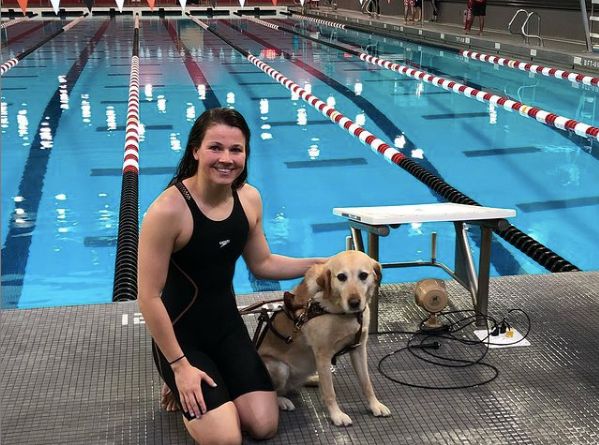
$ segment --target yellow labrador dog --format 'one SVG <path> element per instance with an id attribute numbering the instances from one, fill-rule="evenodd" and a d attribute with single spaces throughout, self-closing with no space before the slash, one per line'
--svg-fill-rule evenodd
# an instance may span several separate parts
<path id="1" fill-rule="evenodd" d="M 369 319 L 369 301 L 380 285 L 381 279 L 381 265 L 363 252 L 348 250 L 331 257 L 326 263 L 312 266 L 307 272 L 303 280 L 294 290 L 292 298 L 286 298 L 285 310 L 274 315 L 271 322 L 271 328 L 266 331 L 258 350 L 268 369 L 278 394 L 279 405 L 282 410 L 293 410 L 296 406 L 284 395 L 301 387 L 314 372 L 318 371 L 321 397 L 335 426 L 347 426 L 352 424 L 351 418 L 338 407 L 332 379 L 331 362 L 334 356 L 350 346 L 351 361 L 370 411 L 376 416 L 390 416 L 390 410 L 377 399 L 374 393 L 367 365 L 367 342 Z"/>

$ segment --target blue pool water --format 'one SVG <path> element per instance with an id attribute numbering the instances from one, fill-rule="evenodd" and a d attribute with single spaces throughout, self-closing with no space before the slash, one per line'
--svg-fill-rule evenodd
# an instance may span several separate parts
<path id="1" fill-rule="evenodd" d="M 88 19 L 36 50 L 2 78 L 2 307 L 30 307 L 107 302 L 111 300 L 119 206 L 133 18 Z M 517 209 L 511 223 L 583 270 L 599 270 L 599 230 L 594 223 L 599 216 L 599 151 L 594 144 L 534 121 L 366 63 L 340 51 L 241 19 L 209 21 L 217 32 L 253 54 L 398 149 L 477 202 L 487 206 Z M 145 127 L 140 148 L 140 216 L 168 182 L 193 122 L 207 107 L 233 106 L 244 114 L 253 132 L 249 181 L 261 190 L 264 203 L 264 228 L 273 252 L 295 256 L 327 256 L 344 249 L 347 227 L 342 219 L 331 214 L 333 207 L 410 204 L 440 201 L 427 187 L 398 167 L 387 162 L 259 70 L 220 39 L 188 20 L 143 19 L 140 38 L 141 121 Z M 597 126 L 597 89 L 463 59 L 449 51 L 284 19 L 276 22 L 320 38 L 377 51 L 380 56 L 501 95 Z M 429 259 L 431 231 L 438 232 L 438 259 L 453 266 L 453 228 L 449 223 L 403 226 L 381 242 L 381 261 Z M 2 57 L 3 61 L 38 42 L 63 24 L 58 21 L 29 21 L 3 30 Z M 494 238 L 491 274 L 546 273 L 545 269 L 499 238 Z M 240 260 L 234 283 L 238 294 L 265 289 L 288 289 L 294 282 L 264 282 L 251 277 Z M 436 269 L 385 270 L 384 282 L 413 281 L 424 276 L 445 276 Z M 471 242 L 477 258 L 477 230 L 473 230 Z"/>

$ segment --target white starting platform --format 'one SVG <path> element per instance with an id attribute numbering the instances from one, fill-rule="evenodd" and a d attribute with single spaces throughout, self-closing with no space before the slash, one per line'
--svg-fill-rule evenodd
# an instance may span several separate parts
<path id="1" fill-rule="evenodd" d="M 436 233 L 432 238 L 432 252 L 430 261 L 416 261 L 389 263 L 381 263 L 384 268 L 428 266 L 440 267 L 471 293 L 475 313 L 482 315 L 477 320 L 477 325 L 484 325 L 487 312 L 492 231 L 496 229 L 502 230 L 510 226 L 505 218 L 514 217 L 517 213 L 512 209 L 494 208 L 452 203 L 435 203 L 429 204 L 391 206 L 333 208 L 333 214 L 347 218 L 350 230 L 353 248 L 365 252 L 362 234 L 362 229 L 368 233 L 368 255 L 379 261 L 379 237 L 389 235 L 391 228 L 397 228 L 404 224 L 438 222 L 452 222 L 456 232 L 455 255 L 455 264 L 453 270 L 446 265 L 436 260 Z M 466 232 L 466 224 L 479 226 L 481 231 L 481 240 L 478 273 L 476 271 Z M 378 294 L 371 302 L 371 315 L 370 332 L 378 332 Z"/>

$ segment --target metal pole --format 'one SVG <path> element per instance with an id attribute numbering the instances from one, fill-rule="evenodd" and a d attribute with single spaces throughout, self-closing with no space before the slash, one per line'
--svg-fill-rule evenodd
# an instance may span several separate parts
<path id="1" fill-rule="evenodd" d="M 582 18 L 585 34 L 586 41 L 587 51 L 591 52 L 593 51 L 592 44 L 590 38 L 589 20 L 588 17 L 586 9 L 586 4 L 585 0 L 580 0 Z M 592 3 L 596 3 L 596 0 L 592 0 Z"/>

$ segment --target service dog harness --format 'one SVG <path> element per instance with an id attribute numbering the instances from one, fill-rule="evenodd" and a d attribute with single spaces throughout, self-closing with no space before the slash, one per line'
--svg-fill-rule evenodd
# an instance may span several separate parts
<path id="1" fill-rule="evenodd" d="M 260 346 L 269 329 L 279 338 L 287 344 L 294 342 L 294 335 L 310 320 L 318 316 L 327 314 L 336 315 L 349 315 L 344 313 L 333 313 L 326 310 L 316 301 L 311 299 L 304 305 L 296 305 L 293 300 L 295 295 L 289 292 L 284 292 L 284 298 L 255 303 L 240 310 L 240 314 L 244 315 L 252 313 L 259 313 L 258 322 L 252 341 L 257 350 Z M 335 354 L 332 359 L 332 364 L 335 365 L 337 357 L 346 353 L 360 345 L 363 327 L 363 311 L 354 313 L 359 324 L 359 328 L 355 335 L 353 343 L 346 346 Z M 283 334 L 276 329 L 273 324 L 274 319 L 282 312 L 295 324 L 292 332 L 288 335 Z M 279 303 L 284 302 L 280 308 L 275 310 L 269 316 L 269 310 L 263 306 L 270 303 Z M 295 313 L 303 308 L 303 311 L 298 315 Z"/>

